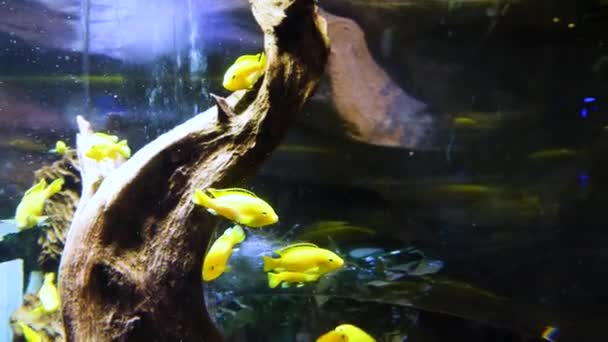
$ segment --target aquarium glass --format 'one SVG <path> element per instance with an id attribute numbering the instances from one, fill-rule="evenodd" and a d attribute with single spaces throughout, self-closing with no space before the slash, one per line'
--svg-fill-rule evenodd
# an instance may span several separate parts
<path id="1" fill-rule="evenodd" d="M 318 341 L 399 341 L 599 341 L 606 338 L 601 331 L 608 320 L 608 164 L 608 0 L 321 0 L 315 1 L 327 23 L 330 46 L 329 61 L 313 95 L 294 116 L 286 134 L 259 166 L 251 169 L 242 162 L 241 178 L 222 188 L 244 188 L 271 206 L 279 221 L 257 228 L 227 217 L 224 211 L 199 205 L 199 215 L 214 215 L 218 223 L 208 245 L 199 246 L 210 257 L 217 239 L 230 240 L 223 271 L 207 280 L 193 278 L 205 298 L 197 303 L 226 341 Z M 26 332 L 54 341 L 65 340 L 60 308 L 53 307 L 49 285 L 56 286 L 61 255 L 82 183 L 78 169 L 68 162 L 60 172 L 54 169 L 67 158 L 135 159 L 142 148 L 176 126 L 215 105 L 213 95 L 228 96 L 224 75 L 240 56 L 249 55 L 251 66 L 263 60 L 264 36 L 251 11 L 250 2 L 243 0 L 28 0 L 0 0 L 0 240 L 0 341 L 24 340 Z M 107 149 L 76 155 L 77 115 L 89 121 L 94 131 L 108 134 Z M 25 197 L 27 190 L 46 196 L 41 213 Z M 26 201 L 33 216 L 21 223 L 17 207 Z M 235 189 L 229 196 L 257 198 Z M 56 209 L 61 201 L 72 205 L 67 212 Z M 63 183 L 53 192 L 53 181 L 61 177 Z"/>

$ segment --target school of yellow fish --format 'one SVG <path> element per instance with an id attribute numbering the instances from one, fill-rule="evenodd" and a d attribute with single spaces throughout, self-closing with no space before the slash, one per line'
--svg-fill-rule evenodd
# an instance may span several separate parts
<path id="1" fill-rule="evenodd" d="M 192 201 L 214 215 L 218 215 L 236 223 L 212 243 L 203 261 L 202 274 L 203 281 L 213 281 L 229 270 L 228 261 L 235 247 L 246 239 L 246 235 L 241 225 L 250 228 L 264 227 L 278 222 L 279 217 L 271 205 L 250 191 L 238 188 L 218 189 L 208 188 L 204 191 L 197 189 L 192 196 Z M 306 283 L 315 282 L 325 275 L 343 268 L 344 260 L 332 251 L 307 242 L 300 242 L 272 251 L 279 257 L 263 256 L 263 271 L 267 272 L 269 288 L 286 287 L 293 285 L 302 286 Z M 57 178 L 49 184 L 43 179 L 26 191 L 16 210 L 15 219 L 18 229 L 28 229 L 43 224 L 47 218 L 43 213 L 46 201 L 61 190 L 64 183 L 64 178 Z M 227 89 L 235 90 L 251 88 L 262 74 L 265 66 L 264 53 L 253 56 L 244 56 L 238 59 L 227 73 L 224 84 Z M 131 152 L 126 140 L 119 141 L 118 137 L 96 131 L 93 142 L 85 152 L 85 156 L 99 162 L 107 159 L 114 160 L 120 158 L 129 159 Z M 38 294 L 41 304 L 33 310 L 39 313 L 52 313 L 58 310 L 61 304 L 59 293 L 55 284 L 55 273 L 47 273 Z M 45 336 L 19 320 L 17 324 L 26 341 L 43 341 Z M 68 145 L 60 139 L 49 152 L 64 155 L 69 149 Z M 341 336 L 353 336 L 360 334 L 347 329 Z"/>
<path id="2" fill-rule="evenodd" d="M 31 229 L 45 224 L 49 216 L 44 216 L 44 210 L 47 200 L 61 191 L 65 181 L 61 178 L 56 178 L 48 185 L 46 179 L 42 179 L 26 191 L 16 208 L 14 220 L 6 220 L 13 221 L 19 230 Z M 85 156 L 99 162 L 106 159 L 115 160 L 119 158 L 129 159 L 131 152 L 126 140 L 118 141 L 118 137 L 99 132 L 94 134 L 93 144 L 85 151 Z M 32 314 L 37 315 L 51 314 L 60 309 L 61 303 L 59 292 L 56 286 L 56 273 L 45 273 L 42 285 L 37 294 L 41 304 L 32 310 Z M 16 332 L 21 334 L 26 342 L 39 342 L 48 341 L 48 337 L 42 331 L 38 331 L 21 321 L 14 322 L 18 328 Z M 47 151 L 60 155 L 66 154 L 70 149 L 64 141 L 58 140 L 54 148 Z"/>
<path id="3" fill-rule="evenodd" d="M 207 282 L 213 281 L 229 270 L 229 260 L 236 246 L 246 240 L 246 233 L 242 226 L 249 228 L 260 228 L 279 222 L 279 217 L 271 205 L 250 191 L 238 188 L 217 189 L 208 188 L 204 190 L 196 189 L 192 195 L 192 203 L 205 208 L 211 214 L 220 216 L 235 223 L 233 227 L 227 229 L 212 243 L 203 260 L 202 279 Z M 341 269 L 344 265 L 344 260 L 332 251 L 308 242 L 297 242 L 269 252 L 277 256 L 262 255 L 263 269 L 267 274 L 269 288 L 299 286 L 318 281 L 321 277 Z M 16 209 L 15 220 L 17 227 L 21 230 L 33 228 L 44 224 L 48 217 L 44 215 L 44 207 L 47 200 L 62 190 L 64 178 L 54 179 L 48 186 L 44 178 L 26 191 Z M 251 89 L 264 74 L 267 62 L 265 52 L 252 55 L 244 55 L 235 60 L 225 73 L 222 84 L 225 89 L 232 91 Z M 96 131 L 92 138 L 92 142 L 83 155 L 97 162 L 108 160 L 126 160 L 132 155 L 127 140 L 121 140 L 116 136 Z M 316 342 L 375 342 L 375 339 L 362 329 L 352 324 L 344 323 L 318 337 Z M 38 295 L 41 304 L 34 311 L 44 314 L 53 313 L 60 309 L 61 303 L 59 292 L 55 284 L 56 273 L 46 273 Z M 472 184 L 451 184 L 434 189 L 443 193 L 476 196 L 497 193 L 495 188 Z M 495 126 L 486 116 L 470 114 L 454 116 L 453 123 L 456 128 L 476 129 L 487 128 Z M 541 160 L 574 157 L 580 152 L 568 149 L 554 149 L 533 152 L 528 155 L 529 160 Z M 46 341 L 46 336 L 21 321 L 15 322 L 27 342 Z M 13 139 L 8 145 L 28 149 L 39 149 L 43 147 L 22 139 Z M 58 140 L 55 145 L 49 152 L 64 156 L 70 149 L 64 141 Z M 330 229 L 353 229 L 373 234 L 374 232 L 357 227 L 347 226 L 340 222 L 330 222 Z M 553 333 L 556 328 L 551 327 L 544 335 Z M 309 237 L 305 233 L 302 238 Z"/>
<path id="4" fill-rule="evenodd" d="M 252 228 L 258 228 L 278 222 L 278 216 L 271 205 L 248 190 L 236 188 L 222 189 L 209 188 L 204 191 L 196 189 L 192 197 L 194 203 L 205 208 L 212 214 L 221 216 L 236 223 L 234 227 L 227 229 L 211 246 L 204 259 L 202 273 L 204 281 L 209 281 L 219 278 L 228 268 L 227 263 L 235 245 L 240 243 L 246 238 L 243 230 L 238 224 Z M 343 266 L 344 262 L 339 256 L 329 250 L 321 248 L 311 243 L 296 243 L 274 251 L 279 257 L 263 256 L 263 271 L 268 273 L 268 281 L 269 287 L 274 288 L 280 285 L 286 287 L 296 283 L 299 287 L 304 283 L 317 281 L 321 276 L 339 269 Z"/>
<path id="5" fill-rule="evenodd" d="M 59 292 L 55 284 L 55 273 L 45 273 L 43 284 L 37 294 L 40 301 L 40 305 L 32 310 L 32 314 L 37 315 L 51 314 L 59 310 L 61 304 Z M 16 324 L 19 328 L 26 342 L 41 342 L 50 340 L 44 332 L 35 330 L 24 322 L 17 319 Z"/>
<path id="6" fill-rule="evenodd" d="M 41 180 L 26 191 L 16 209 L 14 220 L 18 229 L 22 230 L 36 227 L 44 224 L 48 218 L 43 214 L 46 201 L 51 197 L 62 190 L 64 182 L 64 178 L 57 178 L 48 185 L 45 179 Z M 99 162 L 105 159 L 113 159 L 122 158 L 129 159 L 131 152 L 126 140 L 118 141 L 118 137 L 98 132 L 94 134 L 94 142 L 85 153 L 85 156 Z M 69 149 L 68 145 L 62 140 L 58 140 L 54 148 L 48 152 L 64 155 Z"/>
<path id="7" fill-rule="evenodd" d="M 206 208 L 211 214 L 221 216 L 236 223 L 233 227 L 229 228 L 218 238 L 211 245 L 203 261 L 202 277 L 204 281 L 211 281 L 217 279 L 225 272 L 229 270 L 228 262 L 235 246 L 242 242 L 247 237 L 241 225 L 253 228 L 258 228 L 278 222 L 278 216 L 269 204 L 250 191 L 238 188 L 222 189 L 209 188 L 204 191 L 196 189 L 192 196 L 192 200 L 195 204 Z M 344 261 L 340 256 L 327 249 L 321 248 L 314 244 L 305 242 L 298 242 L 273 251 L 278 257 L 274 258 L 267 255 L 262 256 L 263 264 L 263 271 L 267 272 L 269 288 L 296 286 L 302 286 L 306 283 L 315 282 L 325 275 L 343 268 Z M 361 329 L 351 324 L 343 324 L 318 338 L 317 342 L 349 341 L 354 342 L 375 342 L 374 338 Z"/>

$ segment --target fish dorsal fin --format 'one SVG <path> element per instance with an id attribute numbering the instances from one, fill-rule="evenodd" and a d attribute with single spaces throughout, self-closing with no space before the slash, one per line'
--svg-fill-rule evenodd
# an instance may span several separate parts
<path id="1" fill-rule="evenodd" d="M 260 54 L 256 54 L 258 55 L 244 55 L 239 57 L 234 63 L 235 64 L 236 64 L 244 62 L 255 62 L 259 61 L 260 57 Z"/>
<path id="2" fill-rule="evenodd" d="M 287 246 L 275 251 L 276 254 L 281 255 L 291 249 L 301 247 L 308 247 L 319 248 L 318 246 L 312 243 L 302 242 L 301 243 L 297 243 L 290 245 Z"/>
<path id="3" fill-rule="evenodd" d="M 47 180 L 43 179 L 26 191 L 24 195 L 27 195 L 35 191 L 41 191 L 45 189 L 47 185 L 46 181 Z"/>
<path id="4" fill-rule="evenodd" d="M 94 135 L 101 138 L 108 140 L 115 143 L 118 142 L 118 138 L 119 137 L 115 136 L 100 132 L 95 132 Z"/>
<path id="5" fill-rule="evenodd" d="M 257 198 L 257 196 L 252 192 L 248 190 L 239 188 L 216 189 L 212 188 L 209 188 L 205 191 L 208 191 L 215 198 L 217 198 L 235 193 L 237 193 L 251 196 L 252 197 Z"/>

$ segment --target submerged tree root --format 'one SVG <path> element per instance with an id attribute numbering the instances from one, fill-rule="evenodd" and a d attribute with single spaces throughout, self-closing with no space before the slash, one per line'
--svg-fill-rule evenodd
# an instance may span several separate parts
<path id="1" fill-rule="evenodd" d="M 62 254 L 67 233 L 79 199 L 81 185 L 79 171 L 80 167 L 74 150 L 69 150 L 62 158 L 49 166 L 45 166 L 35 172 L 35 183 L 44 178 L 49 183 L 58 178 L 63 178 L 65 182 L 60 192 L 54 195 L 51 199 L 46 202 L 44 214 L 49 217 L 48 224 L 40 227 L 41 232 L 38 242 L 42 249 L 38 261 L 42 268 L 46 272 L 55 272 L 59 263 L 60 256 Z"/>
<path id="2" fill-rule="evenodd" d="M 225 99 L 216 97 L 217 105 L 161 136 L 136 153 L 131 159 L 109 174 L 101 183 L 86 175 L 98 173 L 93 166 L 82 163 L 83 193 L 68 235 L 60 269 L 60 282 L 67 339 L 73 341 L 145 340 L 150 341 L 213 341 L 221 339 L 204 309 L 201 281 L 201 268 L 203 253 L 216 222 L 215 218 L 191 203 L 191 193 L 197 188 L 230 186 L 253 174 L 285 134 L 292 117 L 312 94 L 323 71 L 328 55 L 328 42 L 324 20 L 318 14 L 313 0 L 252 0 L 253 13 L 265 35 L 265 47 L 268 63 L 265 75 L 254 91 L 236 93 Z M 86 138 L 85 122 L 81 120 L 81 138 Z M 78 143 L 79 155 L 82 155 L 82 144 Z"/>

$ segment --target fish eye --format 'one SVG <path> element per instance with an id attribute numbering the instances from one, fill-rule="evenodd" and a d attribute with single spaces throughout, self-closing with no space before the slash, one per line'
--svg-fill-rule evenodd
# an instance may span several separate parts
<path id="1" fill-rule="evenodd" d="M 236 75 L 234 75 L 233 74 L 232 79 L 235 79 L 236 77 Z"/>
<path id="2" fill-rule="evenodd" d="M 209 269 L 214 270 L 215 266 L 211 266 L 211 268 Z"/>
<path id="3" fill-rule="evenodd" d="M 265 216 L 267 215 L 267 212 L 262 212 L 262 215 Z"/>
<path id="4" fill-rule="evenodd" d="M 329 258 L 329 262 L 333 262 L 333 258 Z"/>

